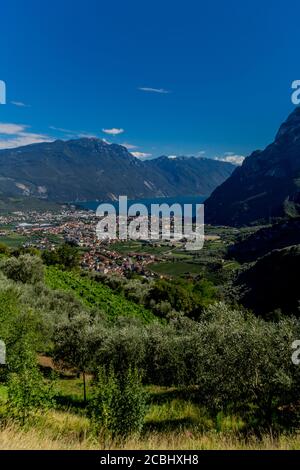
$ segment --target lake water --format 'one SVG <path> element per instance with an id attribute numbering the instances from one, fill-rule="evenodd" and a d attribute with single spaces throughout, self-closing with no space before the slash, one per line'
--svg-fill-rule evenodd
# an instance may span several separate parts
<path id="1" fill-rule="evenodd" d="M 128 207 L 133 204 L 139 203 L 144 204 L 147 208 L 150 213 L 151 204 L 161 204 L 165 203 L 169 205 L 176 204 L 176 203 L 180 205 L 183 211 L 184 204 L 193 204 L 193 218 L 196 213 L 196 204 L 202 204 L 208 196 L 184 196 L 182 197 L 168 197 L 145 199 L 128 200 Z M 90 210 L 96 211 L 97 207 L 102 203 L 109 203 L 113 205 L 118 213 L 118 201 L 87 201 L 83 202 L 76 202 L 75 204 L 85 209 Z"/>

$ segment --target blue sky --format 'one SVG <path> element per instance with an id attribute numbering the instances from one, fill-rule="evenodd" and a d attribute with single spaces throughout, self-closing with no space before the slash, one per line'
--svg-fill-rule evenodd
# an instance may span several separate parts
<path id="1" fill-rule="evenodd" d="M 5 81 L 7 86 L 7 105 L 0 105 L 0 148 L 58 138 L 69 138 L 87 135 L 105 138 L 112 142 L 125 144 L 137 155 L 200 155 L 223 158 L 224 154 L 246 155 L 255 149 L 265 147 L 273 138 L 279 125 L 293 108 L 291 101 L 291 82 L 299 78 L 300 6 L 298 1 L 251 0 L 251 2 L 232 0 L 210 2 L 201 0 L 171 1 L 167 0 L 135 1 L 69 0 L 45 2 L 30 0 L 12 0 L 1 5 L 1 48 L 0 79 Z"/>

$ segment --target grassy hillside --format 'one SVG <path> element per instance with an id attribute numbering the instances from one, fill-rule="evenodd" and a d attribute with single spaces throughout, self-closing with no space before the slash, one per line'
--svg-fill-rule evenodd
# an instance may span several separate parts
<path id="1" fill-rule="evenodd" d="M 7 367 L 0 375 L 0 449 L 99 449 L 103 448 L 152 449 L 254 449 L 299 448 L 299 370 L 292 361 L 292 344 L 300 335 L 299 322 L 294 318 L 267 321 L 241 309 L 218 302 L 206 305 L 207 298 L 211 300 L 211 285 L 203 278 L 191 284 L 186 280 L 156 280 L 151 285 L 137 280 L 124 280 L 106 285 L 100 277 L 94 278 L 84 271 L 64 271 L 56 267 L 44 267 L 41 257 L 28 254 L 3 258 L 0 267 L 0 336 L 7 346 Z M 141 305 L 139 295 L 135 304 L 125 294 L 138 292 L 149 296 L 147 305 L 155 306 L 158 315 L 167 311 L 163 322 Z M 277 252 L 290 269 L 290 253 Z M 186 316 L 202 305 L 197 321 Z M 298 254 L 297 248 L 292 248 L 293 254 Z"/>
<path id="2" fill-rule="evenodd" d="M 245 435 L 244 430 L 245 423 L 237 416 L 221 413 L 212 416 L 205 407 L 200 407 L 193 401 L 192 393 L 190 399 L 175 388 L 157 387 L 146 387 L 149 395 L 149 406 L 145 421 L 145 429 L 140 437 L 132 437 L 123 442 L 122 449 L 147 449 L 151 450 L 166 449 L 221 450 L 229 449 L 244 450 L 262 449 L 287 450 L 300 449 L 300 439 L 298 433 L 283 434 L 275 436 L 267 432 L 259 439 L 252 433 Z M 57 396 L 56 408 L 37 416 L 31 426 L 21 427 L 13 423 L 8 423 L 0 428 L 0 450 L 18 449 L 27 450 L 31 449 L 44 450 L 96 450 L 108 448 L 103 439 L 94 435 L 91 425 L 86 415 L 82 395 L 82 383 L 80 379 L 66 377 L 58 380 L 56 384 Z M 5 386 L 0 386 L 0 404 L 4 403 L 6 399 Z M 120 449 L 120 443 L 111 441 L 109 449 Z M 88 386 L 88 392 L 92 391 L 90 380 Z"/>
<path id="3" fill-rule="evenodd" d="M 149 433 L 139 438 L 132 438 L 122 445 L 122 449 L 133 450 L 300 450 L 300 439 L 298 434 L 273 436 L 272 433 L 266 434 L 259 439 L 253 434 L 246 438 L 241 434 L 231 434 L 227 432 L 217 432 L 213 431 L 204 433 L 197 431 L 193 432 L 186 430 L 158 432 Z M 87 431 L 87 420 L 83 417 L 79 417 L 71 413 L 65 413 L 52 412 L 47 415 L 41 425 L 33 428 L 19 428 L 15 426 L 9 426 L 0 430 L 0 450 L 100 450 L 107 449 L 104 443 L 90 437 Z M 116 442 L 109 445 L 109 449 L 120 450 L 120 445 Z"/>
<path id="4" fill-rule="evenodd" d="M 68 271 L 63 271 L 55 267 L 47 267 L 45 281 L 48 286 L 53 289 L 58 289 L 74 293 L 76 297 L 80 299 L 83 304 L 91 308 L 98 308 L 106 313 L 109 319 L 113 320 L 116 316 L 135 316 L 141 318 L 146 322 L 150 322 L 158 319 L 151 312 L 140 306 L 126 299 L 122 296 L 112 291 L 110 288 L 77 273 Z"/>

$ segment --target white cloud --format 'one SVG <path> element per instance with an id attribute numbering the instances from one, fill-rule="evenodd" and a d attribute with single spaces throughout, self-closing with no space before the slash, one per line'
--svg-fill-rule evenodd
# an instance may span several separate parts
<path id="1" fill-rule="evenodd" d="M 78 133 L 77 136 L 79 138 L 89 138 L 96 139 L 98 138 L 96 134 L 85 132 L 80 132 L 82 133 Z"/>
<path id="2" fill-rule="evenodd" d="M 25 131 L 28 126 L 20 124 L 8 123 L 6 123 L 0 122 L 0 134 L 10 135 L 14 135 Z"/>
<path id="3" fill-rule="evenodd" d="M 169 155 L 168 158 L 171 159 L 176 159 L 177 157 L 177 155 Z"/>
<path id="4" fill-rule="evenodd" d="M 138 89 L 141 91 L 153 93 L 165 94 L 169 94 L 171 92 L 163 88 L 159 88 L 145 87 L 139 87 Z"/>
<path id="5" fill-rule="evenodd" d="M 120 144 L 121 145 L 128 149 L 129 150 L 133 150 L 138 148 L 138 146 L 125 142 Z"/>
<path id="6" fill-rule="evenodd" d="M 0 149 L 14 148 L 31 144 L 36 143 L 48 142 L 54 140 L 47 135 L 35 133 L 28 131 L 29 126 L 21 124 L 9 123 L 0 123 Z"/>
<path id="7" fill-rule="evenodd" d="M 60 132 L 65 134 L 64 138 L 98 138 L 98 136 L 96 134 L 85 131 L 74 131 L 69 129 L 52 126 L 49 126 L 50 129 L 56 131 Z"/>
<path id="8" fill-rule="evenodd" d="M 67 129 L 53 126 L 49 126 L 49 129 L 54 130 L 60 132 L 71 134 L 77 134 L 77 132 Z"/>
<path id="9" fill-rule="evenodd" d="M 10 139 L 4 139 L 4 140 L 0 138 L 0 149 L 6 149 L 15 148 L 32 144 L 38 143 L 49 142 L 54 141 L 50 137 L 41 135 L 34 135 L 32 136 L 29 132 L 28 135 L 25 135 L 17 137 Z"/>
<path id="10" fill-rule="evenodd" d="M 188 154 L 184 154 L 184 156 L 198 158 L 203 157 L 206 153 L 206 151 L 202 150 L 194 153 Z"/>
<path id="11" fill-rule="evenodd" d="M 215 157 L 214 159 L 220 161 L 228 162 L 237 165 L 242 165 L 243 162 L 246 156 L 234 154 L 233 152 L 225 152 L 223 156 L 219 157 Z"/>
<path id="12" fill-rule="evenodd" d="M 151 153 L 139 152 L 131 152 L 131 154 L 135 157 L 139 159 L 143 159 L 151 157 L 152 155 Z"/>
<path id="13" fill-rule="evenodd" d="M 12 104 L 18 107 L 30 107 L 30 105 L 23 103 L 25 102 L 17 101 L 11 101 L 11 105 Z"/>
<path id="14" fill-rule="evenodd" d="M 124 132 L 124 129 L 120 128 L 112 128 L 110 129 L 102 129 L 102 133 L 103 132 L 110 135 L 118 135 Z"/>

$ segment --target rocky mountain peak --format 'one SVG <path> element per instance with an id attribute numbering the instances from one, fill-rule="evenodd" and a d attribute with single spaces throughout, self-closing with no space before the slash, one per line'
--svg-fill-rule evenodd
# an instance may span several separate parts
<path id="1" fill-rule="evenodd" d="M 281 125 L 279 130 L 276 136 L 275 141 L 281 140 L 283 138 L 290 138 L 295 139 L 300 138 L 300 107 L 297 107 L 289 116 L 287 120 Z"/>
<path id="2" fill-rule="evenodd" d="M 300 215 L 300 107 L 297 107 L 281 126 L 273 143 L 261 151 L 257 151 L 245 159 L 242 166 L 235 170 L 231 176 L 220 186 L 215 190 L 206 202 L 206 222 L 221 225 L 247 225 Z"/>

